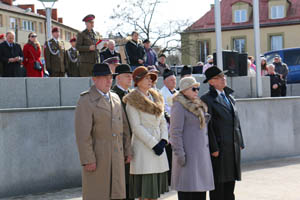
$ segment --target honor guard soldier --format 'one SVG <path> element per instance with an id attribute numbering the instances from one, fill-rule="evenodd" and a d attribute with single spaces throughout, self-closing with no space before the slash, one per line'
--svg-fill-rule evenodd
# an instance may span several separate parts
<path id="1" fill-rule="evenodd" d="M 66 69 L 68 77 L 79 77 L 79 64 L 78 59 L 79 53 L 76 48 L 76 38 L 72 38 L 70 41 L 72 47 L 66 51 Z"/>
<path id="2" fill-rule="evenodd" d="M 80 75 L 81 77 L 85 77 L 92 76 L 92 70 L 95 63 L 100 63 L 100 56 L 98 51 L 96 47 L 96 44 L 99 39 L 99 36 L 97 36 L 93 29 L 94 27 L 94 22 L 95 16 L 93 15 L 88 15 L 82 20 L 84 21 L 86 25 L 86 29 L 77 35 L 77 40 L 76 47 L 79 52 L 79 64 L 80 62 L 79 69 Z"/>
<path id="3" fill-rule="evenodd" d="M 65 75 L 65 60 L 64 55 L 65 57 L 65 52 L 64 43 L 61 41 L 59 41 L 60 32 L 58 28 L 56 27 L 55 26 L 52 30 L 52 39 L 49 40 L 45 42 L 44 48 L 45 50 L 44 51 L 46 66 L 47 69 L 50 74 L 50 77 L 64 77 Z"/>

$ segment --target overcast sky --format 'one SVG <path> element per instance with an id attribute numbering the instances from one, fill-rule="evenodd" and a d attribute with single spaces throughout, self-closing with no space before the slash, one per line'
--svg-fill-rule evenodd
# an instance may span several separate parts
<path id="1" fill-rule="evenodd" d="M 64 24 L 75 28 L 81 30 L 85 28 L 82 18 L 88 14 L 92 13 L 96 15 L 95 26 L 95 30 L 100 32 L 103 36 L 107 36 L 107 32 L 110 27 L 111 23 L 109 17 L 112 13 L 113 8 L 126 0 L 59 0 L 55 4 L 54 8 L 58 8 L 58 17 L 63 17 Z M 215 1 L 211 0 L 164 0 L 164 3 L 160 5 L 157 15 L 161 18 L 166 19 L 189 19 L 193 22 L 200 18 L 202 16 L 210 9 L 210 5 Z M 37 0 L 16 0 L 13 4 L 28 4 L 32 3 L 36 5 L 36 9 L 39 8 L 43 8 L 42 3 Z"/>

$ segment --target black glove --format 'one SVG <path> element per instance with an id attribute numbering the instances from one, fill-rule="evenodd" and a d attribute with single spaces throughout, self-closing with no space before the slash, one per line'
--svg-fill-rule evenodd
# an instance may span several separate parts
<path id="1" fill-rule="evenodd" d="M 165 148 L 167 144 L 167 141 L 163 139 L 157 144 L 159 144 L 161 148 Z"/>
<path id="2" fill-rule="evenodd" d="M 159 143 L 152 148 L 156 155 L 160 156 L 164 151 L 164 148 L 161 147 L 160 143 Z"/>

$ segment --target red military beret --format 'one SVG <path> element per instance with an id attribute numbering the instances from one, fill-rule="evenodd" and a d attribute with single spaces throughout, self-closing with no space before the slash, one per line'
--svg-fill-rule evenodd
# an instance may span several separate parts
<path id="1" fill-rule="evenodd" d="M 5 36 L 5 34 L 0 34 L 0 39 L 3 39 Z"/>
<path id="2" fill-rule="evenodd" d="M 76 38 L 74 37 L 70 39 L 70 43 L 75 42 L 76 42 Z"/>
<path id="3" fill-rule="evenodd" d="M 52 33 L 56 32 L 60 32 L 59 31 L 58 27 L 53 27 L 52 29 Z"/>
<path id="4" fill-rule="evenodd" d="M 89 15 L 88 15 L 85 17 L 84 17 L 82 21 L 87 22 L 95 19 L 95 16 L 91 14 Z"/>

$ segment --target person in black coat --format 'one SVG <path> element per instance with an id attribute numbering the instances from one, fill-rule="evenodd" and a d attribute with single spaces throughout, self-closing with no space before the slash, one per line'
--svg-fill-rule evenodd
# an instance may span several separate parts
<path id="1" fill-rule="evenodd" d="M 212 162 L 214 174 L 215 186 L 215 190 L 210 192 L 210 200 L 234 200 L 235 198 L 234 194 L 235 182 L 241 180 L 241 169 L 240 165 L 241 155 L 241 151 L 244 147 L 244 143 L 237 110 L 235 105 L 235 101 L 231 95 L 234 91 L 227 86 L 226 79 L 223 72 L 215 66 L 213 66 L 205 71 L 206 80 L 203 83 L 209 83 L 210 87 L 209 91 L 200 98 L 207 104 L 209 114 L 211 114 L 211 119 L 208 126 L 209 144 L 212 157 Z"/>
<path id="2" fill-rule="evenodd" d="M 26 74 L 21 74 L 21 63 L 23 60 L 23 53 L 22 49 L 20 45 L 14 42 L 15 36 L 16 35 L 12 32 L 7 32 L 6 37 L 6 41 L 0 44 L 0 60 L 3 64 L 3 77 L 15 77 L 26 76 Z"/>
<path id="3" fill-rule="evenodd" d="M 112 88 L 112 91 L 116 93 L 119 97 L 121 99 L 122 105 L 124 111 L 126 123 L 127 124 L 126 128 L 124 125 L 124 131 L 128 131 L 131 139 L 132 133 L 131 126 L 130 126 L 126 109 L 126 105 L 123 100 L 123 97 L 130 92 L 130 89 L 129 89 L 132 85 L 132 71 L 129 65 L 127 64 L 122 64 L 118 66 L 117 65 L 115 72 L 116 85 Z M 126 163 L 125 165 L 125 169 L 126 189 L 126 200 L 134 200 L 129 198 L 129 192 L 130 188 L 129 187 L 130 167 L 130 163 Z M 124 143 L 129 143 L 132 141 L 124 141 Z"/>
<path id="4" fill-rule="evenodd" d="M 282 80 L 280 76 L 280 75 L 275 72 L 275 66 L 273 64 L 269 64 L 271 65 L 268 65 L 267 69 L 269 74 L 265 75 L 270 77 L 271 96 L 272 97 L 279 97 L 281 96 L 281 92 Z"/>
<path id="5" fill-rule="evenodd" d="M 131 33 L 132 39 L 127 42 L 125 46 L 125 51 L 127 59 L 127 62 L 131 67 L 133 71 L 136 67 L 141 66 L 144 64 L 144 59 L 143 61 L 144 55 L 144 49 L 142 45 L 138 42 L 138 38 L 139 34 L 135 31 Z"/>
<path id="6" fill-rule="evenodd" d="M 100 53 L 101 61 L 102 62 L 107 59 L 113 57 L 119 57 L 120 63 L 122 62 L 120 53 L 115 50 L 115 41 L 113 40 L 109 40 L 108 43 L 108 48 Z"/>

